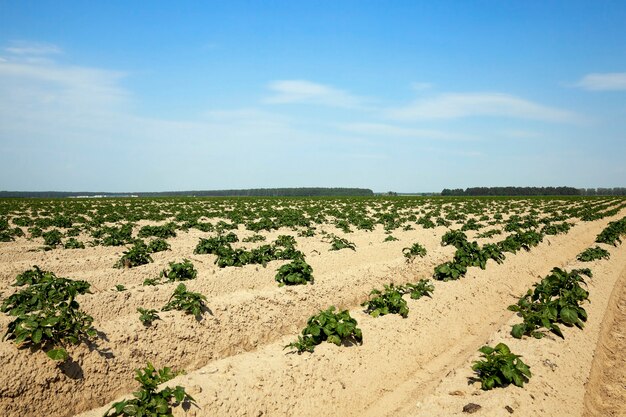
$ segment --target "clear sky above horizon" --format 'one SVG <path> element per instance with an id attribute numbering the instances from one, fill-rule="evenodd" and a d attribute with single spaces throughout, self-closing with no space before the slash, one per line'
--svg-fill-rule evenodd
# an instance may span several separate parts
<path id="1" fill-rule="evenodd" d="M 361 187 L 381 191 L 414 192 L 478 186 L 544 186 L 607 187 L 626 186 L 626 1 L 266 1 L 178 2 L 0 1 L 0 190 L 41 191 L 152 191 L 286 187 Z"/>

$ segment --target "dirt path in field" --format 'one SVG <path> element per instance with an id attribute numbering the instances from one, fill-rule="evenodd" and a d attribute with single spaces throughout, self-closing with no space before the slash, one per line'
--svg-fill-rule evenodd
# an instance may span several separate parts
<path id="1" fill-rule="evenodd" d="M 504 264 L 498 265 L 490 261 L 486 271 L 472 267 L 464 279 L 454 282 L 438 282 L 432 299 L 408 300 L 410 311 L 407 320 L 395 315 L 374 319 L 352 304 L 351 315 L 357 319 L 364 336 L 364 344 L 360 346 L 338 347 L 328 344 L 319 345 L 313 354 L 285 354 L 282 347 L 296 338 L 297 330 L 257 349 L 213 361 L 200 369 L 175 379 L 170 383 L 186 386 L 198 402 L 200 409 L 193 408 L 185 415 L 212 416 L 316 416 L 330 414 L 343 416 L 428 415 L 455 415 L 468 402 L 479 398 L 485 409 L 493 403 L 493 411 L 484 415 L 503 415 L 503 401 L 508 405 L 508 393 L 516 393 L 510 403 L 513 410 L 524 410 L 520 415 L 556 415 L 550 407 L 558 403 L 546 401 L 541 396 L 562 401 L 585 394 L 574 384 L 564 385 L 562 377 L 579 381 L 586 380 L 595 348 L 599 326 L 618 275 L 611 271 L 626 263 L 626 249 L 622 247 L 612 250 L 612 260 L 591 267 L 596 275 L 591 285 L 593 303 L 588 308 L 590 319 L 584 332 L 567 328 L 565 341 L 549 337 L 539 341 L 513 340 L 508 334 L 510 325 L 518 321 L 506 307 L 554 267 L 570 267 L 577 254 L 594 243 L 596 235 L 610 222 L 620 216 L 589 223 L 580 223 L 564 236 L 548 237 L 529 253 L 508 254 Z M 528 358 L 535 375 L 529 386 L 535 391 L 496 390 L 485 396 L 478 388 L 467 386 L 468 369 L 479 346 L 501 339 Z M 334 286 L 318 304 L 331 305 L 338 296 L 331 291 L 347 291 Z M 105 409 L 96 409 L 81 416 L 86 417 L 101 415 Z M 572 357 L 584 361 L 580 367 Z M 522 406 L 527 401 L 533 405 L 526 409 Z M 372 282 L 361 282 L 357 285 L 368 285 Z"/>
<path id="2" fill-rule="evenodd" d="M 603 320 L 600 338 L 595 354 L 584 401 L 585 409 L 582 417 L 616 417 L 626 415 L 626 269 L 625 267 L 609 301 L 609 306 Z"/>

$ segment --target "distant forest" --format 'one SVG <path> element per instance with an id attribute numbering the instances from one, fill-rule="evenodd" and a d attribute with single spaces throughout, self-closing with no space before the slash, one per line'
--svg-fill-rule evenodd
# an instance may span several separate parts
<path id="1" fill-rule="evenodd" d="M 0 191 L 0 198 L 56 198 L 79 197 L 128 197 L 132 196 L 141 197 L 169 197 L 186 196 L 209 197 L 272 197 L 276 196 L 283 197 L 302 197 L 325 196 L 333 197 L 340 196 L 374 196 L 372 189 L 350 188 L 328 188 L 318 187 L 316 188 L 273 188 L 226 190 L 184 191 L 152 192 L 114 193 L 108 192 L 62 192 L 56 191 L 34 192 L 10 191 Z"/>
<path id="2" fill-rule="evenodd" d="M 564 187 L 475 187 L 463 189 L 444 189 L 441 193 L 442 196 L 563 196 L 622 196 L 626 195 L 626 187 L 606 188 L 582 188 Z"/>

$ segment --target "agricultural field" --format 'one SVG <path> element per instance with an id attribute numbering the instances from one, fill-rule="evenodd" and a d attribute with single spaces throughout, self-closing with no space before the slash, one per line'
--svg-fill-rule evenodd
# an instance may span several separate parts
<path id="1" fill-rule="evenodd" d="M 446 416 L 461 415 L 582 416 L 626 414 L 626 338 L 626 198 L 456 198 L 378 197 L 374 198 L 216 198 L 0 200 L 0 363 L 0 416 L 86 416 L 167 415 L 182 416 Z"/>

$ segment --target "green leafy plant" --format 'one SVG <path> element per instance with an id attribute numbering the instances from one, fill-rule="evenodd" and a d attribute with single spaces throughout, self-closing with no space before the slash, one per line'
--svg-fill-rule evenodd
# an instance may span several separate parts
<path id="1" fill-rule="evenodd" d="M 343 249 L 351 249 L 355 251 L 356 247 L 353 243 L 348 241 L 347 239 L 336 236 L 331 234 L 329 237 L 331 241 L 330 240 L 331 246 L 331 251 L 335 251 Z"/>
<path id="2" fill-rule="evenodd" d="M 584 262 L 590 262 L 595 260 L 604 259 L 610 259 L 610 253 L 606 250 L 597 246 L 592 248 L 588 248 L 577 256 L 577 260 Z"/>
<path id="3" fill-rule="evenodd" d="M 131 268 L 142 265 L 147 264 L 153 261 L 149 253 L 147 245 L 142 241 L 137 241 L 132 247 L 125 251 L 124 251 L 122 256 L 114 266 L 116 268 Z"/>
<path id="4" fill-rule="evenodd" d="M 453 261 L 449 261 L 441 264 L 436 267 L 434 271 L 433 277 L 435 280 L 444 281 L 456 280 L 465 275 L 467 271 L 467 265 L 459 263 Z"/>
<path id="5" fill-rule="evenodd" d="M 267 240 L 266 239 L 266 237 L 262 235 L 258 234 L 254 234 L 250 236 L 243 239 L 242 241 L 245 242 L 249 242 L 253 243 L 263 241 Z"/>
<path id="6" fill-rule="evenodd" d="M 158 315 L 157 310 L 153 309 L 145 309 L 140 307 L 136 309 L 138 310 L 136 311 L 140 313 L 139 321 L 140 320 L 144 326 L 149 326 L 151 325 L 153 321 L 160 319 Z"/>
<path id="7" fill-rule="evenodd" d="M 206 297 L 200 293 L 188 291 L 185 285 L 181 283 L 177 287 L 165 306 L 162 307 L 162 311 L 176 310 L 183 311 L 187 314 L 191 314 L 199 319 L 206 308 Z"/>
<path id="8" fill-rule="evenodd" d="M 42 235 L 44 239 L 44 243 L 47 248 L 53 248 L 61 244 L 61 240 L 63 236 L 63 235 L 59 230 L 55 229 L 52 230 L 44 233 Z"/>
<path id="9" fill-rule="evenodd" d="M 430 296 L 434 290 L 434 285 L 428 280 L 422 279 L 414 284 L 409 283 L 405 285 L 403 291 L 410 294 L 411 299 L 418 299 L 424 296 L 432 297 Z"/>
<path id="10" fill-rule="evenodd" d="M 312 274 L 313 270 L 311 266 L 302 259 L 296 259 L 291 262 L 280 267 L 277 272 L 275 279 L 279 284 L 279 286 L 290 285 L 296 285 L 305 284 L 309 282 L 313 283 L 314 280 Z"/>
<path id="11" fill-rule="evenodd" d="M 388 242 L 397 241 L 400 240 L 392 235 L 388 235 L 384 240 L 383 242 Z"/>
<path id="12" fill-rule="evenodd" d="M 583 302 L 588 300 L 589 293 L 581 285 L 586 285 L 583 276 L 591 277 L 591 271 L 587 269 L 576 269 L 569 272 L 554 267 L 550 274 L 544 278 L 523 296 L 519 299 L 517 303 L 507 308 L 512 311 L 518 312 L 523 322 L 512 327 L 511 335 L 516 338 L 520 338 L 524 335 L 540 338 L 546 335 L 538 329 L 544 328 L 563 338 L 563 334 L 557 323 L 562 323 L 568 326 L 575 325 L 582 329 L 583 322 L 587 320 L 587 312 L 579 305 Z"/>
<path id="13" fill-rule="evenodd" d="M 452 245 L 457 248 L 468 241 L 466 235 L 463 231 L 457 230 L 448 230 L 442 237 L 441 242 L 442 246 Z"/>
<path id="14" fill-rule="evenodd" d="M 124 285 L 120 284 L 116 284 L 118 285 L 115 285 L 115 289 L 119 292 L 122 292 L 127 290 L 127 289 Z"/>
<path id="15" fill-rule="evenodd" d="M 423 246 L 418 243 L 414 243 L 411 247 L 407 247 L 402 250 L 403 253 L 406 259 L 407 263 L 411 262 L 418 256 L 422 257 L 426 256 L 427 251 L 426 250 Z"/>
<path id="16" fill-rule="evenodd" d="M 144 280 L 142 285 L 145 286 L 155 286 L 160 284 L 161 283 L 161 279 L 157 277 L 158 278 L 148 278 Z"/>
<path id="17" fill-rule="evenodd" d="M 84 249 L 85 245 L 84 244 L 73 237 L 71 238 L 70 238 L 65 242 L 64 247 L 66 249 Z"/>
<path id="18" fill-rule="evenodd" d="M 177 375 L 168 367 L 158 370 L 149 362 L 145 368 L 135 370 L 136 374 L 135 380 L 140 383 L 140 390 L 133 393 L 134 398 L 114 403 L 109 410 L 105 412 L 104 417 L 116 417 L 120 416 L 127 417 L 173 417 L 172 408 L 180 405 L 184 403 L 195 404 L 195 400 L 188 394 L 182 386 L 177 386 L 174 388 L 167 387 L 159 391 L 157 391 L 159 385 L 173 378 Z"/>
<path id="19" fill-rule="evenodd" d="M 165 251 L 170 249 L 170 245 L 167 242 L 167 241 L 161 238 L 156 238 L 148 243 L 147 250 L 150 253 L 155 253 Z"/>
<path id="20" fill-rule="evenodd" d="M 74 299 L 77 295 L 89 293 L 90 284 L 84 281 L 76 281 L 66 278 L 60 278 L 51 272 L 43 271 L 36 266 L 32 269 L 17 276 L 14 286 L 27 286 L 2 301 L 1 311 L 17 318 L 8 325 L 4 340 L 12 340 L 21 347 L 27 347 L 44 350 L 49 357 L 54 360 L 66 360 L 69 356 L 65 349 L 66 345 L 76 345 L 83 341 L 89 341 L 95 337 L 96 331 L 92 326 L 93 318 L 80 310 L 80 304 Z"/>
<path id="21" fill-rule="evenodd" d="M 164 239 L 172 237 L 176 237 L 176 224 L 171 222 L 161 226 L 145 226 L 140 229 L 138 233 L 139 237 L 143 238 L 152 236 L 162 238 Z"/>
<path id="22" fill-rule="evenodd" d="M 529 367 L 520 359 L 521 355 L 516 355 L 512 353 L 507 345 L 503 343 L 499 343 L 495 348 L 488 346 L 483 346 L 479 351 L 483 359 L 474 362 L 472 368 L 477 374 L 483 390 L 490 390 L 496 387 L 503 387 L 512 383 L 519 387 L 523 387 L 524 383 L 529 381 L 532 375 Z"/>
<path id="23" fill-rule="evenodd" d="M 366 307 L 366 312 L 373 317 L 376 317 L 388 314 L 398 314 L 404 318 L 408 317 L 409 310 L 406 302 L 403 298 L 404 288 L 400 287 L 395 287 L 393 283 L 385 286 L 383 291 L 373 289 L 370 293 L 370 298 L 360 305 Z"/>
<path id="24" fill-rule="evenodd" d="M 620 220 L 614 222 L 610 222 L 608 226 L 597 236 L 596 241 L 598 243 L 602 243 L 609 244 L 615 246 L 622 243 L 621 236 L 626 235 L 626 216 Z"/>
<path id="25" fill-rule="evenodd" d="M 348 342 L 362 344 L 362 331 L 357 326 L 357 321 L 351 317 L 347 309 L 335 314 L 335 307 L 331 306 L 326 311 L 321 311 L 316 315 L 309 318 L 307 325 L 302 331 L 302 336 L 299 336 L 297 341 L 285 346 L 285 348 L 290 348 L 295 349 L 298 353 L 309 352 L 313 352 L 316 345 L 326 341 L 333 343 L 338 346 L 343 342 Z"/>
<path id="26" fill-rule="evenodd" d="M 159 278 L 168 280 L 169 282 L 180 281 L 184 281 L 194 279 L 197 277 L 197 271 L 191 261 L 187 259 L 183 259 L 183 262 L 178 263 L 174 262 L 169 262 L 169 270 L 164 269 L 160 274 Z"/>

